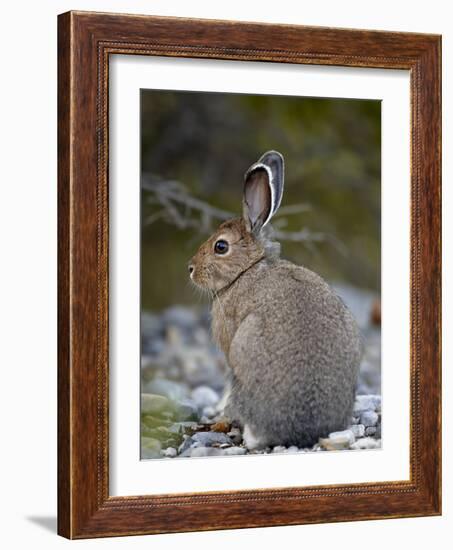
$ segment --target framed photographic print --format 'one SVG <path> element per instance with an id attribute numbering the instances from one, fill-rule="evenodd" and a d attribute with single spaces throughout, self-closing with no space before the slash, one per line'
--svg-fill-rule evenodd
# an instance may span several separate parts
<path id="1" fill-rule="evenodd" d="M 432 35 L 77 12 L 59 15 L 59 211 L 58 532 L 67 538 L 79 538 L 431 515 L 441 514 L 440 245 L 440 37 Z"/>

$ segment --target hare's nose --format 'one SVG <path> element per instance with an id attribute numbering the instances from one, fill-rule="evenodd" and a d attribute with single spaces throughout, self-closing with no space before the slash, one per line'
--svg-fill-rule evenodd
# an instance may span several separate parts
<path id="1" fill-rule="evenodd" d="M 193 265 L 189 265 L 188 268 L 190 276 L 193 272 L 194 270 L 194 269 Z"/>

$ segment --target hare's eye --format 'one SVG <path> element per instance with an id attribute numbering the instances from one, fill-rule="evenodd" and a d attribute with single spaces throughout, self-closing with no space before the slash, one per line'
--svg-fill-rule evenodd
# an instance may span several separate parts
<path id="1" fill-rule="evenodd" d="M 221 239 L 216 242 L 214 248 L 216 254 L 225 254 L 228 250 L 229 246 L 227 241 Z"/>

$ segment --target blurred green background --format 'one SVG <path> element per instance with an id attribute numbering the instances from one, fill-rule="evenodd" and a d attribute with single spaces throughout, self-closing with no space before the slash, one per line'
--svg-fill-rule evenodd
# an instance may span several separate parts
<path id="1" fill-rule="evenodd" d="M 380 291 L 380 227 L 381 101 L 364 100 L 141 90 L 142 244 L 142 308 L 157 311 L 173 304 L 193 304 L 196 300 L 193 288 L 188 284 L 187 263 L 198 247 L 228 212 L 240 215 L 243 175 L 247 168 L 269 149 L 276 149 L 285 156 L 285 189 L 280 216 L 274 218 L 273 225 L 288 237 L 282 240 L 282 256 L 317 272 L 327 280 Z"/>

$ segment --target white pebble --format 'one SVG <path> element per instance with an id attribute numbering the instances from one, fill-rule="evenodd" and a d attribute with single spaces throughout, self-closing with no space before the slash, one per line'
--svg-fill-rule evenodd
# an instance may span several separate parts
<path id="1" fill-rule="evenodd" d="M 199 386 L 193 390 L 191 396 L 193 400 L 200 409 L 207 407 L 214 407 L 219 400 L 219 396 L 213 389 L 208 386 Z"/>
<path id="2" fill-rule="evenodd" d="M 354 405 L 354 413 L 358 413 L 368 410 L 380 410 L 381 404 L 381 397 L 378 395 L 357 395 Z M 355 417 L 358 414 L 354 414 Z"/>
<path id="3" fill-rule="evenodd" d="M 215 416 L 216 412 L 213 406 L 207 406 L 203 408 L 203 416 L 208 417 L 206 418 L 211 418 Z"/>
<path id="4" fill-rule="evenodd" d="M 377 440 L 370 437 L 366 437 L 364 438 L 358 439 L 355 443 L 351 445 L 351 449 L 357 450 L 374 449 L 380 448 L 381 444 L 380 445 L 380 440 Z"/>
<path id="5" fill-rule="evenodd" d="M 172 458 L 176 457 L 177 453 L 176 449 L 172 447 L 168 447 L 164 452 L 164 456 L 167 457 Z"/>
<path id="6" fill-rule="evenodd" d="M 364 411 L 361 415 L 360 419 L 361 423 L 362 424 L 367 427 L 374 426 L 376 426 L 378 422 L 378 418 L 379 418 L 377 413 L 373 411 Z"/>
<path id="7" fill-rule="evenodd" d="M 350 429 L 356 438 L 364 437 L 365 433 L 365 426 L 362 424 L 355 424 L 350 427 Z"/>
<path id="8" fill-rule="evenodd" d="M 345 430 L 343 431 L 330 433 L 328 438 L 320 439 L 319 444 L 320 442 L 321 446 L 327 450 L 339 450 L 349 448 L 355 441 L 355 436 L 351 430 Z"/>

